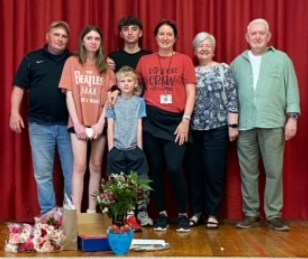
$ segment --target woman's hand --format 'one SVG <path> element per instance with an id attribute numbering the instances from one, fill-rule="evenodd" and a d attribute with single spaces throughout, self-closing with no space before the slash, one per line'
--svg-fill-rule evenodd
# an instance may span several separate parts
<path id="1" fill-rule="evenodd" d="M 104 124 L 100 123 L 97 123 L 93 125 L 92 125 L 91 129 L 92 128 L 94 132 L 93 133 L 93 139 L 95 139 L 99 138 L 102 134 L 104 128 Z"/>
<path id="2" fill-rule="evenodd" d="M 78 139 L 87 140 L 88 138 L 87 134 L 86 134 L 84 125 L 83 125 L 80 123 L 75 123 L 74 126 L 75 133 Z"/>
<path id="3" fill-rule="evenodd" d="M 231 143 L 232 141 L 236 140 L 239 134 L 239 132 L 238 128 L 233 128 L 229 127 L 229 139 Z"/>
<path id="4" fill-rule="evenodd" d="M 184 143 L 188 141 L 188 137 L 190 121 L 186 119 L 183 119 L 179 125 L 174 133 L 175 136 L 176 134 L 175 143 L 179 142 L 178 143 L 179 145 L 183 145 Z"/>
<path id="5" fill-rule="evenodd" d="M 115 70 L 116 66 L 116 65 L 113 59 L 109 58 L 108 56 L 106 61 L 110 69 Z"/>
<path id="6" fill-rule="evenodd" d="M 120 91 L 118 90 L 116 90 L 112 92 L 108 92 L 107 101 L 106 100 L 107 109 L 112 109 L 114 106 L 118 98 Z"/>

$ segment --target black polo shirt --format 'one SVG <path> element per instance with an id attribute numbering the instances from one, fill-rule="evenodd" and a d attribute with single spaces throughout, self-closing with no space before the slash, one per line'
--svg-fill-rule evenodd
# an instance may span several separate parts
<path id="1" fill-rule="evenodd" d="M 62 55 L 54 55 L 47 51 L 47 44 L 44 48 L 27 54 L 20 65 L 15 78 L 13 85 L 29 91 L 29 108 L 28 121 L 44 124 L 58 123 L 65 124 L 68 122 L 68 110 L 66 104 L 66 97 L 59 87 L 59 83 L 65 62 L 71 54 L 67 49 Z"/>

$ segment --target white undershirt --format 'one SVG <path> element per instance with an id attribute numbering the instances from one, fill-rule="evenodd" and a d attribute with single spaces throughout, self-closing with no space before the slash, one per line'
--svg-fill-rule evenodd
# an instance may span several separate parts
<path id="1" fill-rule="evenodd" d="M 250 62 L 252 67 L 253 77 L 253 85 L 255 91 L 256 89 L 256 88 L 259 76 L 260 67 L 262 55 L 258 56 L 256 56 L 250 51 L 248 51 L 248 54 Z"/>

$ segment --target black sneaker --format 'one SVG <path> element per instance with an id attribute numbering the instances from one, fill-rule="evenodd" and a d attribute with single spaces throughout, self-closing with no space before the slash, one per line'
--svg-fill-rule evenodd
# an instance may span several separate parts
<path id="1" fill-rule="evenodd" d="M 169 225 L 168 224 L 168 217 L 164 214 L 160 214 L 160 215 L 155 225 L 154 230 L 155 231 L 162 231 L 160 232 L 166 231 Z"/>
<path id="2" fill-rule="evenodd" d="M 180 216 L 179 217 L 178 226 L 176 231 L 179 232 L 190 232 L 191 228 L 191 226 L 190 226 L 188 217 L 186 215 L 182 215 Z"/>

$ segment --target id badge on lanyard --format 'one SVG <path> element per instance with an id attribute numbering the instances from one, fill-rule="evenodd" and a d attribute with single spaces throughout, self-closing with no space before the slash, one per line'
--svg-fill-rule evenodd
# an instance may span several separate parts
<path id="1" fill-rule="evenodd" d="M 163 104 L 172 104 L 173 99 L 172 94 L 165 94 L 167 93 L 160 95 L 160 103 Z"/>

